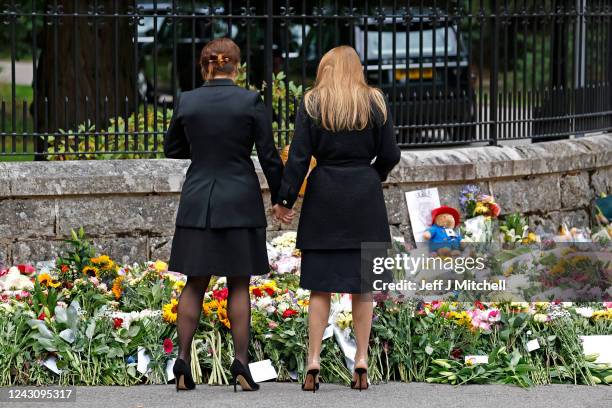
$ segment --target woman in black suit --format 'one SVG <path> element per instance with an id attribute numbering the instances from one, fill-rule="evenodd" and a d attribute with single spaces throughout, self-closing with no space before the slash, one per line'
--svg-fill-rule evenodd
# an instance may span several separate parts
<path id="1" fill-rule="evenodd" d="M 203 297 L 212 275 L 227 277 L 228 290 L 228 312 L 236 357 L 231 367 L 235 391 L 237 381 L 244 390 L 256 390 L 259 386 L 252 380 L 248 367 L 248 351 L 250 332 L 250 305 L 249 288 L 250 276 L 269 273 L 266 245 L 266 220 L 260 186 L 251 157 L 254 144 L 269 187 L 273 205 L 275 204 L 283 169 L 282 163 L 274 144 L 271 123 L 260 95 L 235 85 L 234 80 L 240 59 L 240 50 L 233 41 L 225 37 L 210 41 L 203 49 L 200 62 L 205 82 L 202 87 L 181 94 L 176 102 L 172 120 L 164 141 L 164 151 L 167 158 L 192 159 L 182 189 L 176 221 L 176 228 L 171 250 L 169 269 L 189 276 L 179 298 L 177 325 L 179 345 L 179 355 L 174 367 L 177 389 L 193 389 L 195 385 L 191 377 L 190 362 L 191 343 L 199 322 Z"/>
<path id="2" fill-rule="evenodd" d="M 295 131 L 278 196 L 280 207 L 275 208 L 276 217 L 288 223 L 293 215 L 291 210 L 308 170 L 312 155 L 317 159 L 317 165 L 309 175 L 298 227 L 297 246 L 302 253 L 300 286 L 311 291 L 309 307 L 309 351 L 307 373 L 303 389 L 313 391 L 318 388 L 319 359 L 323 332 L 328 322 L 331 292 L 352 293 L 353 321 L 357 346 L 354 377 L 351 386 L 358 389 L 367 389 L 367 356 L 373 309 L 371 289 L 362 285 L 361 268 L 361 242 L 390 243 L 390 233 L 381 183 L 400 159 L 400 152 L 395 140 L 391 115 L 383 94 L 378 89 L 367 86 L 359 57 L 352 47 L 342 46 L 331 50 L 321 58 L 314 88 L 307 93 L 297 113 Z"/>

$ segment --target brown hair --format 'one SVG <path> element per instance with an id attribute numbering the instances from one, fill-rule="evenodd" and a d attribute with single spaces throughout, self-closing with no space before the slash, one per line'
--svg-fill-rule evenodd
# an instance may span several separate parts
<path id="1" fill-rule="evenodd" d="M 228 75 L 236 71 L 240 62 L 240 48 L 229 38 L 224 37 L 215 39 L 209 42 L 203 47 L 200 58 L 200 64 L 202 76 L 204 80 L 210 80 L 220 73 Z"/>

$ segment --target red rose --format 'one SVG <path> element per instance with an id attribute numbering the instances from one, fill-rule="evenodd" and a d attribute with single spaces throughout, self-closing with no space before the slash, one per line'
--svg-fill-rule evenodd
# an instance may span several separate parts
<path id="1" fill-rule="evenodd" d="M 477 299 L 474 303 L 474 306 L 480 310 L 484 310 L 485 308 L 483 304 L 478 300 Z"/>
<path id="2" fill-rule="evenodd" d="M 65 264 L 62 264 L 60 267 L 61 272 L 65 273 L 69 271 L 69 266 Z"/>
<path id="3" fill-rule="evenodd" d="M 263 295 L 263 293 L 261 289 L 259 288 L 254 288 L 252 292 L 254 296 L 258 297 L 262 297 Z"/>
<path id="4" fill-rule="evenodd" d="M 292 309 L 287 309 L 283 312 L 282 317 L 285 318 L 289 318 L 293 316 L 298 314 L 298 312 Z"/>
<path id="5" fill-rule="evenodd" d="M 270 288 L 271 287 L 266 287 L 265 289 L 266 293 L 270 296 L 274 295 L 275 292 L 274 289 Z"/>
<path id="6" fill-rule="evenodd" d="M 173 351 L 173 343 L 171 339 L 167 338 L 163 340 L 163 346 L 165 353 L 169 354 L 170 353 Z"/>
<path id="7" fill-rule="evenodd" d="M 121 318 L 115 318 L 114 317 L 113 322 L 114 329 L 116 329 L 120 328 L 123 322 L 123 319 Z"/>
<path id="8" fill-rule="evenodd" d="M 44 311 L 40 313 L 38 317 L 38 320 L 44 320 L 46 316 L 44 312 Z"/>

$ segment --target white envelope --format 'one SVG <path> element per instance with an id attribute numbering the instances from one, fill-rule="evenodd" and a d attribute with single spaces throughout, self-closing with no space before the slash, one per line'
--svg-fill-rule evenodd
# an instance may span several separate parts
<path id="1" fill-rule="evenodd" d="M 269 380 L 276 379 L 278 375 L 275 369 L 272 364 L 271 360 L 267 359 L 260 361 L 254 362 L 249 364 L 249 369 L 253 378 L 254 382 L 261 382 Z"/>

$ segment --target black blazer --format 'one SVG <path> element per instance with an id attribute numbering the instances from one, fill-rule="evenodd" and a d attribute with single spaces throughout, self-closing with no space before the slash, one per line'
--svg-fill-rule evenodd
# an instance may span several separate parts
<path id="1" fill-rule="evenodd" d="M 401 153 L 396 143 L 391 113 L 387 104 L 387 120 L 382 124 L 382 114 L 372 118 L 368 127 L 361 131 L 351 131 L 331 132 L 324 129 L 307 114 L 303 102 L 297 111 L 295 131 L 278 196 L 279 203 L 291 209 L 298 196 L 299 189 L 308 171 L 311 155 L 317 159 L 317 165 L 308 177 L 307 185 L 298 226 L 297 247 L 301 249 L 327 249 L 360 248 L 362 242 L 391 242 L 386 209 L 381 183 L 400 159 Z"/>
<path id="2" fill-rule="evenodd" d="M 274 144 L 271 122 L 265 106 L 259 94 L 237 86 L 229 79 L 215 79 L 194 90 L 181 93 L 176 102 L 171 122 L 164 139 L 164 152 L 167 158 L 192 159 L 182 189 L 176 221 L 176 226 L 221 228 L 236 227 L 263 227 L 267 226 L 260 185 L 251 156 L 254 145 L 270 189 L 272 204 L 276 203 L 276 197 L 282 175 L 283 165 Z"/>

